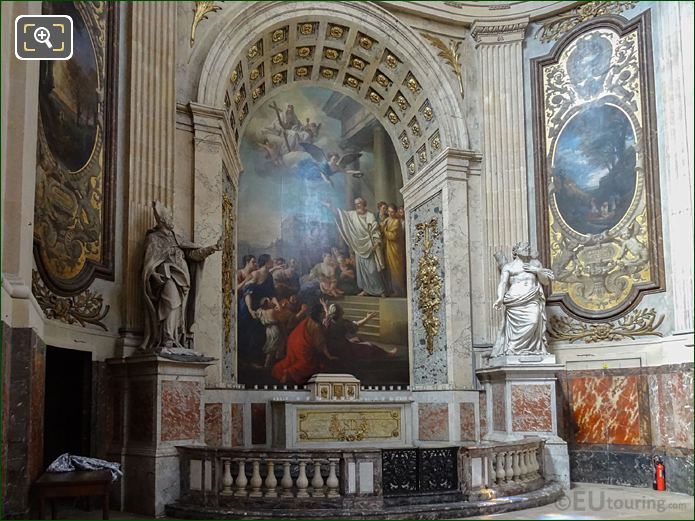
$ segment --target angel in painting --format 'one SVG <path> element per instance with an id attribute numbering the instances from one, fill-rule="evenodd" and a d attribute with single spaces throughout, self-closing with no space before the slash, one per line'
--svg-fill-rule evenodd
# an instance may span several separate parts
<path id="1" fill-rule="evenodd" d="M 363 176 L 362 171 L 347 169 L 347 166 L 361 157 L 362 153 L 349 153 L 342 156 L 336 153 L 332 153 L 327 156 L 321 148 L 315 145 L 308 143 L 301 143 L 302 148 L 312 157 L 301 160 L 297 166 L 297 172 L 300 177 L 309 180 L 317 180 L 321 179 L 332 187 L 334 187 L 331 177 L 337 173 L 341 173 L 350 174 L 354 177 L 359 178 Z"/>

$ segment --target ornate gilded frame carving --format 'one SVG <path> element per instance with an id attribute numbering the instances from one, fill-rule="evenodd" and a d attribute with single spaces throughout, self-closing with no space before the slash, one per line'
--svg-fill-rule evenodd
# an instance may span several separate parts
<path id="1" fill-rule="evenodd" d="M 663 291 L 663 267 L 654 90 L 650 22 L 650 12 L 647 11 L 629 22 L 619 16 L 604 16 L 581 24 L 560 39 L 549 54 L 531 61 L 534 121 L 534 146 L 538 244 L 544 265 L 551 265 L 556 275 L 546 302 L 561 306 L 568 314 L 583 320 L 601 320 L 621 316 L 635 307 L 644 293 Z M 573 118 L 586 109 L 612 107 L 628 120 L 634 136 L 634 186 L 629 205 L 624 214 L 616 213 L 617 223 L 599 232 L 576 231 L 559 211 L 558 186 L 566 182 L 565 172 L 556 172 L 554 163 L 560 137 Z M 610 61 L 591 77 L 591 88 L 587 88 L 586 75 L 571 77 L 568 59 L 581 41 L 592 43 L 592 38 L 611 42 Z"/>
<path id="2" fill-rule="evenodd" d="M 95 144 L 89 160 L 76 171 L 72 171 L 58 159 L 50 149 L 41 118 L 38 125 L 37 176 L 34 228 L 34 258 L 38 272 L 50 291 L 63 296 L 77 295 L 90 285 L 96 277 L 114 281 L 115 257 L 116 161 L 118 50 L 118 5 L 110 2 L 73 2 L 73 6 L 83 18 L 85 27 L 94 48 L 97 80 L 97 106 L 95 120 Z M 56 212 L 48 202 L 57 198 L 51 196 L 52 190 L 65 196 L 65 201 L 72 201 L 78 208 L 64 208 L 65 212 Z"/>

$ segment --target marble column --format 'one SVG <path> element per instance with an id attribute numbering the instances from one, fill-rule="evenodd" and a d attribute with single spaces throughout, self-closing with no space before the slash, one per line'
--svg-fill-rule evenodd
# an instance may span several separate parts
<path id="1" fill-rule="evenodd" d="M 501 314 L 493 309 L 499 271 L 492 254 L 502 249 L 509 257 L 511 246 L 515 243 L 529 238 L 528 202 L 524 122 L 522 45 L 528 18 L 497 22 L 475 22 L 470 32 L 476 43 L 483 105 L 481 112 L 483 116 L 482 135 L 483 161 L 482 165 L 484 230 L 482 272 L 476 280 L 475 294 L 481 296 L 482 300 L 476 303 L 476 315 L 474 337 L 477 343 L 492 344 L 501 320 Z"/>
<path id="2" fill-rule="evenodd" d="M 191 102 L 189 105 L 192 116 L 194 139 L 193 226 L 193 241 L 202 245 L 214 244 L 223 233 L 223 200 L 225 176 L 237 187 L 241 166 L 236 147 L 224 110 Z M 225 343 L 224 333 L 225 327 L 223 314 L 222 254 L 214 254 L 206 260 L 198 296 L 196 311 L 196 322 L 193 328 L 195 350 L 219 360 L 208 369 L 207 378 L 209 383 L 218 383 L 229 379 L 224 377 L 222 369 Z M 232 203 L 236 213 L 237 203 L 236 198 Z M 233 332 L 234 324 L 226 324 Z"/>
<path id="3" fill-rule="evenodd" d="M 125 278 L 123 301 L 124 305 L 124 327 L 122 331 L 122 343 L 127 355 L 141 342 L 143 304 L 140 277 L 143 241 L 146 231 L 155 224 L 151 203 L 155 200 L 159 200 L 177 212 L 173 205 L 175 116 L 176 112 L 175 85 L 175 36 L 172 31 L 162 29 L 176 27 L 176 5 L 172 1 L 154 2 L 134 2 L 128 6 L 131 36 L 129 40 L 131 47 L 127 57 L 130 74 L 129 95 L 128 163 L 127 169 L 125 217 L 126 221 L 124 248 Z"/>
<path id="4" fill-rule="evenodd" d="M 656 99 L 658 118 L 659 153 L 662 190 L 662 210 L 666 215 L 667 227 L 665 231 L 668 238 L 664 243 L 670 262 L 667 266 L 668 277 L 665 283 L 672 295 L 674 333 L 693 333 L 693 327 L 693 196 L 693 158 L 692 153 L 693 133 L 693 77 L 688 70 L 693 60 L 693 41 L 689 36 L 693 30 L 693 5 L 676 2 L 663 2 L 653 10 L 655 49 L 663 58 L 654 61 L 657 91 L 663 94 Z"/>
<path id="5" fill-rule="evenodd" d="M 415 390 L 449 390 L 474 388 L 471 340 L 471 283 L 468 223 L 469 201 L 469 185 L 472 178 L 478 178 L 480 155 L 470 151 L 446 149 L 415 177 L 408 181 L 402 190 L 407 216 L 407 232 L 409 312 L 411 319 L 410 337 L 412 369 L 411 382 Z M 429 221 L 433 217 L 437 217 L 439 234 L 431 251 L 438 258 L 440 274 L 443 280 L 442 297 L 439 315 L 440 327 L 433 344 L 433 350 L 431 354 L 426 350 L 426 336 L 423 326 L 422 314 L 418 307 L 419 290 L 415 289 L 418 263 L 422 253 L 422 243 L 415 244 L 416 224 Z"/>

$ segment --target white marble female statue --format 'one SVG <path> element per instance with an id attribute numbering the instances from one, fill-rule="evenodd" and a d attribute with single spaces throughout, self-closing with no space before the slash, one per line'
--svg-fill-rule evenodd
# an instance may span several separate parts
<path id="1" fill-rule="evenodd" d="M 543 267 L 532 252 L 530 245 L 524 241 L 515 245 L 512 250 L 513 259 L 502 266 L 496 301 L 493 306 L 498 309 L 504 306 L 505 310 L 504 324 L 491 353 L 491 358 L 509 355 L 541 355 L 547 353 L 545 298 L 542 285 L 548 284 L 554 277 L 553 271 Z"/>
<path id="2" fill-rule="evenodd" d="M 172 212 L 159 202 L 152 202 L 157 225 L 148 231 L 145 240 L 143 270 L 142 274 L 145 303 L 145 318 L 144 339 L 141 349 L 147 352 L 160 352 L 164 350 L 181 349 L 195 319 L 195 303 L 204 261 L 208 256 L 222 248 L 222 237 L 215 245 L 200 247 L 184 239 L 175 233 Z"/>

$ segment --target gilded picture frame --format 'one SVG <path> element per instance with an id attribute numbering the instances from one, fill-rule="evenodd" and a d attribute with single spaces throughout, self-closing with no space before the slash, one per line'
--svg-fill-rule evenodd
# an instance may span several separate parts
<path id="1" fill-rule="evenodd" d="M 41 62 L 39 84 L 39 104 L 35 214 L 34 225 L 34 259 L 41 278 L 52 292 L 64 296 L 75 295 L 89 287 L 95 278 L 114 280 L 115 257 L 114 252 L 116 189 L 117 88 L 118 62 L 117 42 L 118 28 L 118 5 L 107 2 L 44 2 L 43 14 L 69 14 L 74 20 L 74 50 L 72 59 L 64 62 Z"/>
<path id="2" fill-rule="evenodd" d="M 553 269 L 556 276 L 549 289 L 548 304 L 559 305 L 570 315 L 583 320 L 601 320 L 621 316 L 635 307 L 645 293 L 663 291 L 663 263 L 658 162 L 650 23 L 650 12 L 646 12 L 629 21 L 620 16 L 604 16 L 580 25 L 559 40 L 548 55 L 531 60 L 534 124 L 534 146 L 538 242 L 542 262 Z"/>

